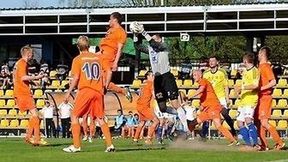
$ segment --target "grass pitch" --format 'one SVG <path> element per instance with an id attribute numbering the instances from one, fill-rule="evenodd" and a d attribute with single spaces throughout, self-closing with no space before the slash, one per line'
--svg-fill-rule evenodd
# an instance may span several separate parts
<path id="1" fill-rule="evenodd" d="M 228 147 L 226 145 L 226 141 L 222 140 L 213 140 L 205 142 L 199 142 L 196 138 L 196 140 L 181 142 L 175 142 L 161 146 L 156 144 L 149 147 L 140 142 L 139 144 L 132 143 L 130 139 L 115 139 L 114 141 L 117 151 L 113 153 L 104 153 L 104 141 L 99 139 L 94 139 L 93 143 L 83 142 L 82 152 L 78 153 L 65 153 L 61 149 L 71 144 L 71 139 L 48 139 L 50 146 L 35 147 L 27 144 L 20 138 L 0 138 L 0 162 L 50 162 L 54 161 L 65 162 L 108 162 L 112 161 L 119 162 L 149 162 L 153 161 L 158 162 L 195 162 L 219 162 L 261 162 L 265 161 L 284 162 L 288 162 L 288 150 L 278 151 L 256 152 L 240 152 L 238 146 Z"/>

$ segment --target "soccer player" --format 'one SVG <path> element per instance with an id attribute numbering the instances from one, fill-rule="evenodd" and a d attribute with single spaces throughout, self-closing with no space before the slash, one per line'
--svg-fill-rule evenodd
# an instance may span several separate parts
<path id="1" fill-rule="evenodd" d="M 271 116 L 272 98 L 271 93 L 272 95 L 273 86 L 277 85 L 276 84 L 276 80 L 273 73 L 271 66 L 268 62 L 268 59 L 271 53 L 271 49 L 269 47 L 265 46 L 260 49 L 260 50 L 258 54 L 259 65 L 260 79 L 259 91 L 258 96 L 259 96 L 258 100 L 258 104 L 256 108 L 255 119 L 259 122 L 256 122 L 260 124 L 257 124 L 260 139 L 261 143 L 261 149 L 265 151 L 266 150 L 268 149 L 268 144 L 266 138 L 266 129 L 270 133 L 275 143 L 276 143 L 275 148 L 279 150 L 283 148 L 285 144 L 281 139 L 275 127 L 268 123 L 268 121 Z"/>
<path id="2" fill-rule="evenodd" d="M 105 37 L 101 39 L 99 46 L 100 48 L 100 52 L 102 53 L 103 57 L 103 63 L 104 65 L 109 67 L 107 71 L 107 73 L 111 73 L 112 76 L 112 71 L 117 71 L 118 65 L 119 60 L 121 55 L 122 49 L 126 41 L 127 36 L 125 30 L 121 27 L 122 19 L 122 15 L 118 12 L 113 12 L 110 17 L 109 24 L 109 29 Z M 118 87 L 114 83 L 110 82 L 108 88 L 109 89 L 114 91 L 118 93 L 124 94 L 129 101 L 132 102 L 132 95 L 128 87 L 127 89 L 126 89 Z"/>
<path id="3" fill-rule="evenodd" d="M 225 70 L 219 67 L 219 63 L 217 57 L 215 56 L 211 56 L 209 59 L 209 69 L 206 70 L 203 74 L 203 78 L 207 79 L 212 85 L 215 92 L 219 101 L 222 106 L 223 110 L 222 108 L 221 113 L 224 118 L 231 129 L 231 132 L 233 136 L 236 136 L 236 130 L 235 130 L 233 125 L 233 121 L 229 115 L 229 110 L 228 105 L 230 104 L 229 95 L 228 78 L 227 74 Z"/>
<path id="4" fill-rule="evenodd" d="M 104 73 L 107 75 L 104 84 L 103 77 L 103 71 L 107 70 L 110 67 L 106 67 L 102 60 L 101 55 L 96 55 L 88 51 L 89 47 L 89 38 L 85 36 L 80 36 L 77 41 L 77 46 L 79 50 L 79 55 L 73 59 L 71 73 L 72 77 L 72 81 L 63 101 L 67 103 L 70 94 L 75 87 L 78 86 L 78 91 L 75 99 L 75 103 L 74 108 L 71 115 L 71 124 L 73 139 L 73 145 L 63 149 L 63 151 L 72 153 L 81 151 L 81 140 L 79 118 L 84 116 L 86 114 L 91 114 L 94 119 L 95 117 L 100 126 L 106 141 L 107 148 L 105 152 L 110 152 L 115 150 L 114 145 L 113 147 L 110 131 L 108 125 L 104 120 L 104 105 L 103 101 L 104 97 L 104 87 L 108 87 L 111 77 L 111 73 Z"/>
<path id="5" fill-rule="evenodd" d="M 178 88 L 175 79 L 174 75 L 170 72 L 169 57 L 169 53 L 167 45 L 163 42 L 161 36 L 158 34 L 151 36 L 145 31 L 143 25 L 139 24 L 140 25 L 136 26 L 142 35 L 150 43 L 147 47 L 140 44 L 138 38 L 136 34 L 134 34 L 135 48 L 142 52 L 149 54 L 150 63 L 151 65 L 152 71 L 155 77 L 154 82 L 154 89 L 155 97 L 161 112 L 175 113 L 176 108 L 179 117 L 184 127 L 184 131 L 188 132 L 187 123 L 185 112 L 183 108 L 180 104 L 178 100 L 179 93 L 178 92 Z M 170 102 L 173 108 L 171 109 L 167 107 L 166 102 L 170 98 Z"/>
<path id="6" fill-rule="evenodd" d="M 148 131 L 147 140 L 144 142 L 147 144 L 152 144 L 152 138 L 154 131 L 155 133 L 156 128 L 159 123 L 159 120 L 154 113 L 154 112 L 150 105 L 153 97 L 153 85 L 154 77 L 152 72 L 147 72 L 145 75 L 146 81 L 145 79 L 144 84 L 140 91 L 140 95 L 137 101 L 137 110 L 140 118 L 140 122 L 136 130 L 135 136 L 134 137 L 134 141 L 137 142 L 139 138 L 141 131 L 147 121 L 153 121 L 152 125 L 149 127 Z"/>
<path id="7" fill-rule="evenodd" d="M 212 120 L 213 121 L 216 128 L 228 139 L 230 143 L 228 146 L 236 145 L 240 145 L 237 141 L 229 131 L 228 129 L 222 126 L 221 122 L 221 118 L 220 114 L 222 107 L 218 99 L 210 82 L 206 79 L 202 77 L 202 73 L 200 70 L 196 70 L 194 71 L 193 72 L 193 77 L 195 81 L 199 83 L 199 88 L 192 97 L 192 98 L 198 95 L 202 95 L 200 96 L 201 110 L 200 108 L 201 112 L 193 121 L 188 122 L 188 127 L 191 132 L 193 132 L 196 126 L 196 125 L 208 120 Z"/>
<path id="8" fill-rule="evenodd" d="M 254 124 L 253 115 L 254 117 L 254 111 L 256 107 L 258 100 L 258 96 L 259 76 L 260 78 L 258 69 L 254 66 L 254 55 L 248 53 L 243 56 L 243 63 L 245 67 L 245 68 L 242 75 L 242 83 L 241 87 L 237 86 L 235 86 L 235 91 L 237 95 L 241 92 L 240 97 L 240 103 L 238 109 L 239 114 L 237 118 L 238 128 L 239 126 L 239 131 L 242 136 L 242 138 L 245 142 L 246 146 L 258 147 L 258 139 L 257 130 Z M 250 139 L 252 139 L 252 144 L 250 140 Z"/>
<path id="9" fill-rule="evenodd" d="M 41 73 L 40 73 L 36 76 L 28 76 L 28 62 L 33 59 L 33 51 L 31 47 L 29 46 L 25 46 L 20 49 L 21 56 L 22 58 L 17 61 L 14 67 L 13 75 L 14 89 L 14 94 L 16 103 L 18 107 L 21 112 L 29 111 L 31 115 L 29 121 L 27 132 L 25 139 L 25 141 L 34 145 L 46 145 L 47 143 L 46 141 L 40 138 L 40 121 L 38 116 L 38 112 L 36 108 L 29 84 L 31 82 L 34 80 L 38 80 L 44 77 L 45 76 Z M 34 136 L 33 138 L 31 137 Z"/>

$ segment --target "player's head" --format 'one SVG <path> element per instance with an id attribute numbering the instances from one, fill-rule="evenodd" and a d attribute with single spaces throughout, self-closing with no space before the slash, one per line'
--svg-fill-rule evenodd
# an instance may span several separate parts
<path id="1" fill-rule="evenodd" d="M 258 55 L 258 61 L 264 60 L 262 59 L 268 60 L 271 54 L 271 48 L 267 46 L 264 46 L 259 50 Z"/>
<path id="2" fill-rule="evenodd" d="M 82 35 L 81 37 L 80 35 L 77 41 L 77 46 L 80 52 L 84 51 L 88 51 L 90 46 L 89 45 L 89 38 L 86 36 Z"/>
<path id="3" fill-rule="evenodd" d="M 20 51 L 22 58 L 28 59 L 26 60 L 29 61 L 33 59 L 34 54 L 33 53 L 33 49 L 28 45 L 24 46 L 23 46 Z"/>
<path id="4" fill-rule="evenodd" d="M 243 61 L 244 65 L 246 68 L 252 66 L 250 65 L 254 65 L 254 60 L 255 58 L 253 53 L 246 53 L 243 57 Z"/>
<path id="5" fill-rule="evenodd" d="M 153 82 L 154 80 L 154 76 L 152 72 L 153 71 L 149 71 L 145 73 L 145 79 Z"/>
<path id="6" fill-rule="evenodd" d="M 214 56 L 209 57 L 209 66 L 210 68 L 214 68 L 218 66 L 219 62 L 217 56 L 214 55 Z"/>
<path id="7" fill-rule="evenodd" d="M 152 36 L 152 39 L 156 41 L 157 42 L 162 42 L 162 38 L 161 35 L 157 34 L 156 34 Z"/>
<path id="8" fill-rule="evenodd" d="M 199 69 L 195 70 L 193 72 L 193 77 L 194 81 L 198 82 L 202 77 L 202 71 Z"/>
<path id="9" fill-rule="evenodd" d="M 114 27 L 116 25 L 121 25 L 122 21 L 122 15 L 118 12 L 113 12 L 110 16 L 109 22 L 109 26 L 112 27 Z"/>

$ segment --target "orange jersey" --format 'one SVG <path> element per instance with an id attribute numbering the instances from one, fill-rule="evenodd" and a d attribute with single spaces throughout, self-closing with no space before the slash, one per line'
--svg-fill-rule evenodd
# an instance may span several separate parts
<path id="1" fill-rule="evenodd" d="M 151 107 L 150 106 L 150 103 L 152 99 L 152 98 L 153 82 L 149 81 L 147 81 L 144 86 L 140 89 L 140 95 L 137 101 L 137 108 L 141 108 L 139 107 L 144 108 L 142 107 L 147 108 Z"/>
<path id="2" fill-rule="evenodd" d="M 73 59 L 71 72 L 72 76 L 78 76 L 79 80 L 78 85 L 78 89 L 80 90 L 84 88 L 90 88 L 100 92 L 102 95 L 104 91 L 104 83 L 102 75 L 103 75 L 103 71 L 106 67 L 103 67 L 103 60 L 100 56 L 93 53 L 87 52 L 83 53 L 82 53 Z"/>
<path id="3" fill-rule="evenodd" d="M 104 50 L 104 54 L 108 55 L 110 56 L 105 56 L 106 59 L 106 57 L 113 60 L 113 58 L 114 60 L 118 49 L 118 43 L 123 44 L 125 44 L 127 36 L 126 32 L 125 31 L 122 27 L 118 27 L 120 28 L 110 28 L 107 32 L 107 33 L 104 38 L 102 38 L 99 45 L 101 50 Z"/>
<path id="4" fill-rule="evenodd" d="M 269 84 L 270 81 L 275 79 L 275 77 L 270 64 L 268 63 L 264 63 L 259 65 L 260 77 L 260 82 L 259 86 L 261 87 L 266 85 Z M 274 89 L 271 88 L 263 91 L 259 91 L 260 95 L 268 95 L 272 94 L 272 90 Z"/>
<path id="5" fill-rule="evenodd" d="M 204 91 L 201 95 L 200 97 L 201 107 L 202 105 L 205 109 L 207 107 L 213 109 L 219 108 L 220 103 L 215 93 L 211 83 L 207 80 L 208 79 L 203 78 L 201 79 L 200 79 L 198 83 L 199 83 L 199 86 L 203 86 L 205 87 Z"/>
<path id="6" fill-rule="evenodd" d="M 29 81 L 22 81 L 22 77 L 28 75 L 28 65 L 26 61 L 22 58 L 21 59 L 17 61 L 14 67 L 13 77 L 14 91 L 14 95 L 15 97 L 21 95 L 31 95 L 31 91 L 29 85 Z"/>

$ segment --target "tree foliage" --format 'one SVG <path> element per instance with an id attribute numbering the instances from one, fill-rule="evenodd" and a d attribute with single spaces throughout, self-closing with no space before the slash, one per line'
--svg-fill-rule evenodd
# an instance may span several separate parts
<path id="1" fill-rule="evenodd" d="M 106 1 L 104 0 L 59 0 L 59 4 L 64 6 L 73 7 L 78 7 L 93 6 L 105 5 L 106 3 Z"/>

